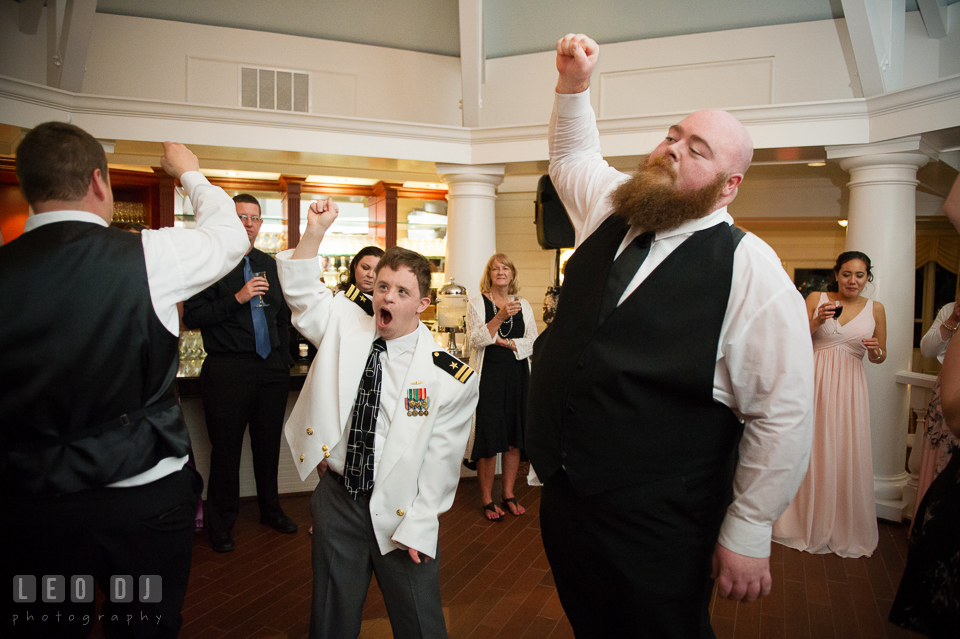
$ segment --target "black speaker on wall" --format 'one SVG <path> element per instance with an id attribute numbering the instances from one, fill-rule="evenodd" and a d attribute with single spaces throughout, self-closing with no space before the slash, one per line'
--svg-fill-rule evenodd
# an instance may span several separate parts
<path id="1" fill-rule="evenodd" d="M 573 248 L 575 244 L 575 230 L 563 205 L 553 185 L 549 175 L 543 175 L 539 180 L 537 190 L 535 220 L 538 242 L 543 249 L 554 249 Z"/>

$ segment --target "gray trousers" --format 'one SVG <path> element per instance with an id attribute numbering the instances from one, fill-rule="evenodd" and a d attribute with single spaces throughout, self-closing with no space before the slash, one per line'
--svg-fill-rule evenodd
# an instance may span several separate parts
<path id="1" fill-rule="evenodd" d="M 313 592 L 309 637 L 313 639 L 342 639 L 359 636 L 363 605 L 374 573 L 385 601 L 394 636 L 398 639 L 415 638 L 447 638 L 442 609 L 439 582 L 439 548 L 436 559 L 415 564 L 405 550 L 399 548 L 385 555 L 381 554 L 372 525 L 368 498 L 353 499 L 330 471 L 320 481 L 311 498 L 311 509 L 314 529 L 312 538 Z"/>

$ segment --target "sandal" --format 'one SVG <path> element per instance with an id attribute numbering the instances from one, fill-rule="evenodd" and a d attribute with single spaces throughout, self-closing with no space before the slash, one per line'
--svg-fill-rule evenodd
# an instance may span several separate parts
<path id="1" fill-rule="evenodd" d="M 506 511 L 510 512 L 514 516 L 522 516 L 526 512 L 519 512 L 520 507 L 515 497 L 507 498 L 501 495 L 501 507 Z M 510 502 L 513 504 L 517 511 L 515 514 L 509 506 Z"/>
<path id="2" fill-rule="evenodd" d="M 488 521 L 492 522 L 501 523 L 504 519 L 505 515 L 501 513 L 497 513 L 496 507 L 492 501 L 491 502 L 483 506 L 483 511 L 490 511 L 497 515 L 496 519 L 487 517 L 484 512 L 484 516 Z"/>

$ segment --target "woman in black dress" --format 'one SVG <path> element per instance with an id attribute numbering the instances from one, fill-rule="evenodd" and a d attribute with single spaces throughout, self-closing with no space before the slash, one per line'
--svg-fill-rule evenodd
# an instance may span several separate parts
<path id="1" fill-rule="evenodd" d="M 523 445 L 529 372 L 529 360 L 537 333 L 536 321 L 529 303 L 517 296 L 519 288 L 516 269 L 506 254 L 496 253 L 487 263 L 480 284 L 481 294 L 470 300 L 467 319 L 468 334 L 472 350 L 470 364 L 480 377 L 480 393 L 470 441 L 466 450 L 468 458 L 476 461 L 484 515 L 491 521 L 502 521 L 505 509 L 515 516 L 523 515 L 525 510 L 515 499 L 514 488 Z M 503 490 L 499 507 L 493 502 L 492 491 L 498 453 L 502 454 Z"/>

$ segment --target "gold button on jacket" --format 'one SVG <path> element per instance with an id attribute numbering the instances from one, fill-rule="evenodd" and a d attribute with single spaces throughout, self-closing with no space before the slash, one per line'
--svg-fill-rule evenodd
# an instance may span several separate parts
<path id="1" fill-rule="evenodd" d="M 328 446 L 327 445 L 323 445 L 322 448 L 323 451 L 327 451 L 328 450 Z"/>
<path id="2" fill-rule="evenodd" d="M 324 458 L 328 458 L 330 457 L 330 453 L 329 452 L 325 452 L 327 453 L 324 453 Z"/>
<path id="3" fill-rule="evenodd" d="M 396 512 L 397 515 L 402 517 L 403 515 L 404 517 L 404 512 L 402 509 L 398 509 Z"/>
<path id="4" fill-rule="evenodd" d="M 300 456 L 300 461 L 302 462 L 305 458 L 305 456 L 303 455 Z"/>
<path id="5" fill-rule="evenodd" d="M 308 435 L 312 435 L 313 434 L 313 430 L 309 428 L 305 430 Z"/>

